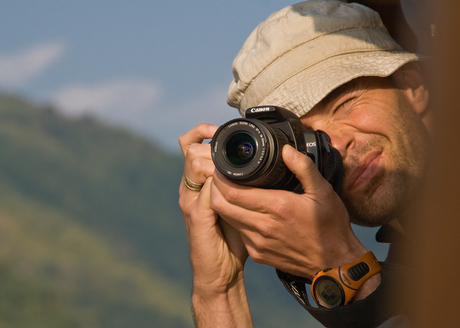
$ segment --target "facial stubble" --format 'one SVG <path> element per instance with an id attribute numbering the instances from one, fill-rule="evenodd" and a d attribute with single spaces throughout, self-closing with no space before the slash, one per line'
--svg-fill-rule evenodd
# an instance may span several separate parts
<path id="1" fill-rule="evenodd" d="M 349 213 L 351 222 L 364 226 L 379 226 L 397 217 L 414 199 L 424 180 L 426 174 L 428 159 L 428 148 L 429 138 L 428 133 L 420 118 L 415 112 L 403 93 L 397 90 L 399 114 L 391 123 L 394 127 L 394 141 L 384 149 L 390 158 L 386 161 L 392 164 L 385 167 L 376 174 L 368 184 L 358 191 L 349 193 L 345 191 L 341 193 L 341 197 Z M 384 146 L 386 142 L 377 135 L 355 152 L 359 154 L 364 154 L 372 149 L 377 149 Z M 358 156 L 346 162 L 351 168 L 356 165 Z"/>

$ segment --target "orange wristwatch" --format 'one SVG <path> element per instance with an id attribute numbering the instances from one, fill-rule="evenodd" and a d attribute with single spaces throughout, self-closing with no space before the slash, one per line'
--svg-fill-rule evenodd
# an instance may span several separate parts
<path id="1" fill-rule="evenodd" d="M 311 289 L 312 295 L 318 306 L 328 308 L 334 308 L 339 306 L 348 304 L 365 281 L 374 275 L 380 272 L 382 268 L 380 264 L 372 252 L 368 252 L 355 261 L 337 268 L 324 269 L 316 274 L 312 282 Z"/>

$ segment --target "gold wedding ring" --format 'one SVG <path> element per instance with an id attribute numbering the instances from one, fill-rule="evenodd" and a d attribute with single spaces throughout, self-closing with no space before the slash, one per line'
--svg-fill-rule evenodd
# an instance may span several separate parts
<path id="1" fill-rule="evenodd" d="M 188 178 L 188 174 L 185 178 L 185 185 L 188 189 L 192 191 L 196 191 L 199 192 L 202 188 L 204 184 L 199 184 L 192 181 Z"/>

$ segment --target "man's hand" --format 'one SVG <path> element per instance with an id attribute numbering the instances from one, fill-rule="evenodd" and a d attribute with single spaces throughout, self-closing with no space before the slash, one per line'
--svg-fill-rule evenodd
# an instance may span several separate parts
<path id="1" fill-rule="evenodd" d="M 255 262 L 275 267 L 286 272 L 311 279 L 320 270 L 330 267 L 336 267 L 354 261 L 367 251 L 352 231 L 347 210 L 333 188 L 321 175 L 309 157 L 286 145 L 283 150 L 283 161 L 304 186 L 304 194 L 296 194 L 289 191 L 261 189 L 237 185 L 231 182 L 218 172 L 214 173 L 211 189 L 211 208 L 232 226 L 240 232 L 250 256 Z"/>
<path id="2" fill-rule="evenodd" d="M 243 268 L 248 255 L 239 233 L 224 221 L 218 219 L 218 215 L 210 208 L 210 190 L 214 168 L 211 156 L 209 144 L 201 144 L 203 140 L 211 138 L 218 127 L 207 124 L 201 124 L 180 137 L 179 142 L 185 159 L 183 175 L 179 191 L 180 196 L 179 203 L 183 216 L 189 242 L 190 257 L 193 273 L 193 294 L 192 298 L 197 327 L 252 327 L 252 323 L 247 302 L 243 278 Z M 184 183 L 186 177 L 197 184 L 203 184 L 202 190 L 198 191 L 189 190 Z"/>

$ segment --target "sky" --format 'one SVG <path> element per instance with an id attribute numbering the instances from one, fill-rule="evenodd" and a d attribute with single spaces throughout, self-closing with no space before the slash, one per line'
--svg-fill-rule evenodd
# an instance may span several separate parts
<path id="1" fill-rule="evenodd" d="M 219 125 L 238 116 L 237 110 L 226 105 L 226 91 L 232 79 L 231 65 L 242 44 L 256 26 L 274 12 L 297 1 L 283 0 L 235 0 L 229 1 L 195 0 L 132 0 L 128 1 L 100 0 L 61 1 L 57 0 L 28 0 L 14 1 L 0 0 L 0 40 L 0 92 L 15 94 L 41 105 L 51 105 L 66 115 L 74 117 L 90 115 L 104 122 L 125 127 L 157 141 L 167 150 L 174 152 L 179 151 L 177 139 L 180 135 L 201 122 L 207 122 Z"/>
<path id="2" fill-rule="evenodd" d="M 234 58 L 251 32 L 272 13 L 296 2 L 291 0 L 238 0 L 226 1 L 204 0 L 83 0 L 73 1 L 51 0 L 0 0 L 0 92 L 18 95 L 40 105 L 51 105 L 64 114 L 73 117 L 90 115 L 103 122 L 127 128 L 160 144 L 167 152 L 180 153 L 177 137 L 203 121 L 219 125 L 239 116 L 238 111 L 226 105 L 226 91 L 232 79 L 231 66 Z"/>

